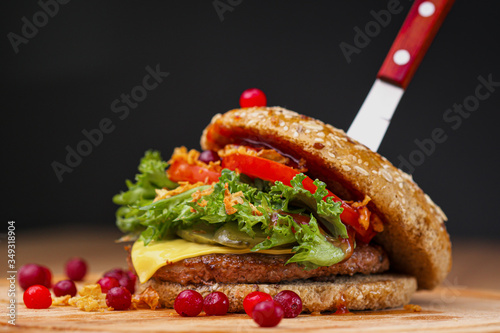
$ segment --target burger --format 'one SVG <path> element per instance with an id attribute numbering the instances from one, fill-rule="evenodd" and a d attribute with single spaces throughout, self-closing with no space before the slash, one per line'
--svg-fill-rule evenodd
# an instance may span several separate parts
<path id="1" fill-rule="evenodd" d="M 243 298 L 252 291 L 263 291 L 273 295 L 283 290 L 292 290 L 301 296 L 305 312 L 333 311 L 338 309 L 361 310 L 396 307 L 406 304 L 417 289 L 431 289 L 440 284 L 451 268 L 451 245 L 444 223 L 446 217 L 440 208 L 416 185 L 411 176 L 394 167 L 388 160 L 347 136 L 344 132 L 320 121 L 279 107 L 253 107 L 232 110 L 224 114 L 217 114 L 203 132 L 201 139 L 201 152 L 177 147 L 169 160 L 164 162 L 158 151 L 148 151 L 141 161 L 135 181 L 127 181 L 128 190 L 115 196 L 113 201 L 121 206 L 116 213 L 118 227 L 127 234 L 122 239 L 135 241 L 129 252 L 129 263 L 138 276 L 139 290 L 151 287 L 158 292 L 162 306 L 172 307 L 177 294 L 186 289 L 196 290 L 204 296 L 213 291 L 225 292 L 230 301 L 230 312 L 243 312 Z"/>

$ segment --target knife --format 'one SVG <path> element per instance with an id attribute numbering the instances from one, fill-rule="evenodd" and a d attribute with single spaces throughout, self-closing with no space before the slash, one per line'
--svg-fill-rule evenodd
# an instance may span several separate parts
<path id="1" fill-rule="evenodd" d="M 416 0 L 413 5 L 379 71 L 372 87 L 348 131 L 347 135 L 365 145 L 373 151 L 377 151 L 383 139 L 398 104 L 414 74 L 451 7 L 455 0 Z"/>

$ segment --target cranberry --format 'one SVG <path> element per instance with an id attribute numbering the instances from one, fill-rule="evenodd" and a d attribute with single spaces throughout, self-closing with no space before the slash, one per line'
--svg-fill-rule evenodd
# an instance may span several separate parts
<path id="1" fill-rule="evenodd" d="M 33 309 L 43 309 L 51 307 L 52 301 L 51 294 L 48 288 L 44 286 L 40 285 L 32 285 L 24 292 L 23 296 L 23 300 L 26 306 L 27 307 Z"/>
<path id="2" fill-rule="evenodd" d="M 71 259 L 67 262 L 65 268 L 66 274 L 71 280 L 78 281 L 82 281 L 85 276 L 87 272 L 87 265 L 85 261 L 81 258 L 76 257 Z"/>
<path id="3" fill-rule="evenodd" d="M 132 295 L 125 287 L 118 286 L 120 287 L 114 287 L 109 290 L 106 296 L 106 304 L 116 310 L 125 310 L 130 308 Z"/>
<path id="4" fill-rule="evenodd" d="M 123 270 L 119 268 L 115 268 L 115 269 L 110 270 L 104 273 L 103 276 L 104 277 L 112 277 L 118 280 L 119 280 L 123 277 L 124 273 L 124 271 Z"/>
<path id="5" fill-rule="evenodd" d="M 224 293 L 220 292 L 213 292 L 206 296 L 203 302 L 203 309 L 207 315 L 225 315 L 229 308 L 229 302 L 228 298 Z"/>
<path id="6" fill-rule="evenodd" d="M 272 327 L 277 326 L 284 316 L 284 311 L 282 307 L 278 302 L 272 301 L 264 301 L 257 304 L 254 308 L 252 317 L 257 324 L 262 327 Z"/>
<path id="7" fill-rule="evenodd" d="M 128 271 L 126 272 L 128 276 L 133 282 L 135 284 L 137 280 L 137 275 L 133 274 L 135 273 L 131 271 Z"/>
<path id="8" fill-rule="evenodd" d="M 45 282 L 46 283 L 42 284 L 48 288 L 51 288 L 52 286 L 52 274 L 50 270 L 46 267 L 45 266 L 41 266 L 44 271 L 45 275 Z"/>
<path id="9" fill-rule="evenodd" d="M 53 288 L 53 291 L 56 297 L 64 296 L 69 294 L 72 298 L 76 295 L 77 291 L 75 283 L 71 280 L 63 280 L 56 283 Z"/>
<path id="10" fill-rule="evenodd" d="M 255 291 L 253 292 L 248 294 L 245 298 L 243 302 L 243 306 L 246 313 L 251 317 L 252 317 L 252 312 L 256 304 L 257 304 L 263 301 L 273 301 L 272 297 L 268 294 L 263 292 Z"/>
<path id="11" fill-rule="evenodd" d="M 199 155 L 198 160 L 202 162 L 207 164 L 211 162 L 215 162 L 220 160 L 220 158 L 216 151 L 209 150 L 205 150 Z"/>
<path id="12" fill-rule="evenodd" d="M 187 317 L 193 317 L 198 315 L 202 311 L 203 305 L 203 298 L 200 293 L 192 290 L 185 290 L 179 293 L 174 302 L 174 308 L 177 313 L 182 316 Z"/>
<path id="13" fill-rule="evenodd" d="M 30 286 L 35 285 L 42 285 L 48 288 L 50 287 L 50 279 L 47 273 L 48 269 L 36 264 L 26 264 L 21 267 L 19 271 L 19 283 L 21 287 L 25 290 L 29 288 Z"/>
<path id="14" fill-rule="evenodd" d="M 284 312 L 284 318 L 295 318 L 301 313 L 302 309 L 302 301 L 299 295 L 292 291 L 289 290 L 285 290 L 278 293 L 273 299 L 280 304 L 283 308 Z"/>
<path id="15" fill-rule="evenodd" d="M 135 291 L 135 281 L 134 281 L 128 277 L 129 276 L 125 273 L 118 281 L 120 285 L 121 286 L 126 288 L 129 292 L 133 294 Z"/>
<path id="16" fill-rule="evenodd" d="M 267 104 L 267 99 L 264 93 L 260 90 L 256 88 L 252 88 L 246 90 L 241 94 L 239 102 L 240 102 L 240 106 L 243 108 L 251 107 L 266 106 Z"/>
<path id="17" fill-rule="evenodd" d="M 111 289 L 115 287 L 120 287 L 120 284 L 118 280 L 112 277 L 103 277 L 96 283 L 98 284 L 102 287 L 101 288 L 102 293 L 106 293 Z"/>

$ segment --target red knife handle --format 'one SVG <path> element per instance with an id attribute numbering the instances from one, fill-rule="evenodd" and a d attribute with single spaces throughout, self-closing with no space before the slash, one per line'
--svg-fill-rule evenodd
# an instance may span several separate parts
<path id="1" fill-rule="evenodd" d="M 377 78 L 386 81 L 404 89 L 406 89 L 414 74 L 451 7 L 455 0 L 415 0 L 415 1 L 398 34 L 382 66 L 377 75 Z"/>

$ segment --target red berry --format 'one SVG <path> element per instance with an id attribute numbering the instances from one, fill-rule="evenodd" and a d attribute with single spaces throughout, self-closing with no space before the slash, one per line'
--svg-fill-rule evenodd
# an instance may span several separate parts
<path id="1" fill-rule="evenodd" d="M 112 277 L 104 277 L 97 281 L 97 282 L 101 287 L 101 289 L 102 293 L 106 293 L 111 289 L 115 287 L 120 287 L 120 284 L 118 280 Z"/>
<path id="2" fill-rule="evenodd" d="M 127 274 L 126 273 L 118 280 L 120 285 L 120 286 L 125 287 L 129 292 L 133 294 L 135 291 L 135 282 L 129 278 Z"/>
<path id="3" fill-rule="evenodd" d="M 69 294 L 72 298 L 76 295 L 77 291 L 75 283 L 71 280 L 63 280 L 56 283 L 53 288 L 53 291 L 56 297 L 64 296 Z"/>
<path id="4" fill-rule="evenodd" d="M 111 288 L 108 292 L 106 296 L 106 304 L 116 310 L 125 310 L 130 308 L 132 295 L 125 287 L 117 287 Z"/>
<path id="5" fill-rule="evenodd" d="M 262 327 L 272 327 L 277 326 L 284 316 L 284 311 L 282 307 L 278 302 L 272 301 L 264 301 L 257 304 L 254 309 L 252 317 L 257 324 Z"/>
<path id="6" fill-rule="evenodd" d="M 39 265 L 35 264 L 26 264 L 21 267 L 19 271 L 18 280 L 21 287 L 25 290 L 34 285 L 42 285 L 48 288 L 50 287 L 50 279 L 48 282 L 48 277 L 46 271 L 47 269 Z"/>
<path id="7" fill-rule="evenodd" d="M 52 286 L 52 274 L 50 270 L 46 267 L 45 266 L 41 266 L 44 271 L 45 275 L 45 282 L 46 283 L 42 284 L 48 288 L 51 288 Z"/>
<path id="8" fill-rule="evenodd" d="M 220 292 L 213 292 L 206 296 L 203 302 L 203 309 L 207 315 L 225 315 L 229 308 L 229 302 L 228 298 L 224 293 Z"/>
<path id="9" fill-rule="evenodd" d="M 243 108 L 262 106 L 266 106 L 267 104 L 267 99 L 264 93 L 260 90 L 256 88 L 246 89 L 241 95 L 240 98 L 240 106 Z"/>
<path id="10" fill-rule="evenodd" d="M 71 280 L 78 281 L 82 281 L 85 276 L 87 272 L 87 265 L 85 261 L 81 258 L 72 258 L 67 262 L 65 268 L 66 274 Z"/>
<path id="11" fill-rule="evenodd" d="M 104 277 L 112 277 L 118 280 L 120 280 L 123 276 L 125 274 L 123 270 L 119 268 L 115 268 L 115 269 L 110 270 L 104 273 L 103 276 Z"/>
<path id="12" fill-rule="evenodd" d="M 177 313 L 182 316 L 187 317 L 193 317 L 198 315 L 202 311 L 203 305 L 203 298 L 200 293 L 192 290 L 185 290 L 179 293 L 174 302 L 174 308 Z"/>
<path id="13" fill-rule="evenodd" d="M 129 278 L 133 281 L 134 284 L 134 286 L 137 280 L 137 275 L 133 274 L 135 273 L 131 271 L 128 271 L 126 272 Z"/>
<path id="14" fill-rule="evenodd" d="M 246 296 L 243 302 L 243 306 L 246 313 L 251 317 L 252 317 L 252 312 L 256 304 L 257 304 L 264 301 L 273 301 L 272 297 L 268 294 L 263 292 L 256 291 L 251 293 Z"/>
<path id="15" fill-rule="evenodd" d="M 27 307 L 33 309 L 43 309 L 51 307 L 52 301 L 51 294 L 48 288 L 44 286 L 40 285 L 33 285 L 26 290 L 23 295 L 23 300 L 26 306 Z"/>
<path id="16" fill-rule="evenodd" d="M 298 316 L 302 311 L 302 301 L 299 295 L 292 291 L 288 290 L 285 290 L 278 293 L 273 299 L 280 304 L 283 308 L 284 312 L 284 318 L 294 318 Z"/>
<path id="17" fill-rule="evenodd" d="M 199 155 L 198 160 L 202 162 L 207 164 L 210 162 L 215 162 L 220 160 L 220 158 L 216 151 L 209 150 L 205 150 Z"/>

